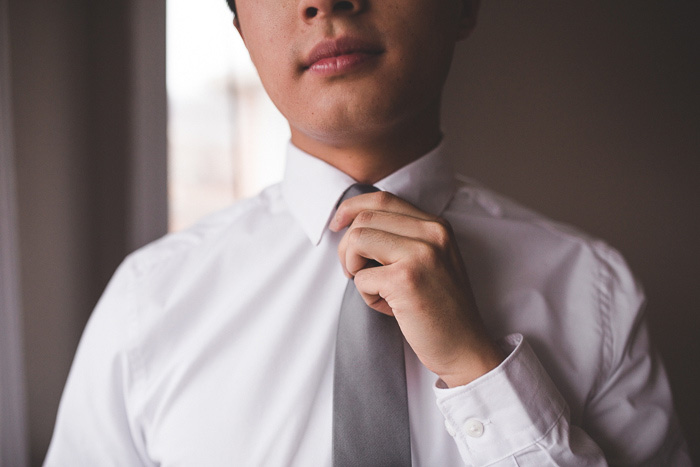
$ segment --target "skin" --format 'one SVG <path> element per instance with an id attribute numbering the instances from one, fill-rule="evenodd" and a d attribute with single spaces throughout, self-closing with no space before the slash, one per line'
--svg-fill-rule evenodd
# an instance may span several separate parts
<path id="1" fill-rule="evenodd" d="M 456 42 L 467 37 L 474 27 L 478 2 L 467 0 L 442 0 L 437 8 L 434 0 L 237 0 L 235 25 L 244 41 L 269 96 L 289 122 L 293 144 L 364 183 L 374 183 L 433 149 L 441 139 L 439 116 L 441 94 Z M 338 248 L 340 262 L 347 275 L 355 278 L 355 283 L 369 307 L 395 317 L 406 339 L 423 364 L 451 387 L 467 384 L 497 366 L 504 357 L 488 335 L 479 316 L 462 259 L 449 224 L 388 193 L 370 193 L 347 200 L 338 209 L 329 227 L 336 232 L 347 228 Z M 360 65 L 329 75 L 314 73 L 307 68 L 310 51 L 321 41 L 345 36 L 359 38 L 372 44 L 377 52 Z M 369 259 L 377 260 L 382 266 L 364 269 Z"/>

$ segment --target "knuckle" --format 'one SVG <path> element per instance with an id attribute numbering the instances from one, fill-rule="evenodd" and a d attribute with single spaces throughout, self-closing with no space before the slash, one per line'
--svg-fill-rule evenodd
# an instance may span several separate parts
<path id="1" fill-rule="evenodd" d="M 430 234 L 432 239 L 439 248 L 445 249 L 449 246 L 451 239 L 451 233 L 448 225 L 438 220 L 431 222 L 430 227 Z"/>
<path id="2" fill-rule="evenodd" d="M 367 210 L 359 213 L 356 218 L 356 222 L 361 225 L 366 225 L 370 223 L 374 217 L 374 212 L 369 210 Z"/>
<path id="3" fill-rule="evenodd" d="M 362 227 L 353 227 L 348 233 L 348 238 L 349 242 L 354 243 L 358 243 L 364 235 L 366 230 Z"/>
<path id="4" fill-rule="evenodd" d="M 431 258 L 434 254 L 435 249 L 432 245 L 426 242 L 419 242 L 416 247 L 416 254 L 418 259 L 422 260 Z"/>
<path id="5" fill-rule="evenodd" d="M 419 268 L 413 267 L 409 265 L 405 265 L 397 270 L 397 280 L 402 284 L 410 288 L 414 288 L 421 283 L 421 276 Z"/>
<path id="6" fill-rule="evenodd" d="M 388 206 L 391 202 L 392 198 L 392 196 L 389 192 L 381 191 L 377 193 L 377 203 L 379 207 L 384 207 Z"/>
<path id="7" fill-rule="evenodd" d="M 437 262 L 440 255 L 436 247 L 430 244 L 426 243 L 420 243 L 416 248 L 416 257 L 420 264 L 431 266 Z"/>

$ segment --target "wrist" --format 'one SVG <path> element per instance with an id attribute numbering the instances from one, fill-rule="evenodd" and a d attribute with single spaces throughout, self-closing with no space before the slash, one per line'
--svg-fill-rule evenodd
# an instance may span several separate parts
<path id="1" fill-rule="evenodd" d="M 476 350 L 471 350 L 465 358 L 453 365 L 447 370 L 438 375 L 445 384 L 450 388 L 467 385 L 482 376 L 488 373 L 497 367 L 502 363 L 506 356 L 499 346 L 494 342 L 489 340 L 489 342 L 482 345 Z"/>

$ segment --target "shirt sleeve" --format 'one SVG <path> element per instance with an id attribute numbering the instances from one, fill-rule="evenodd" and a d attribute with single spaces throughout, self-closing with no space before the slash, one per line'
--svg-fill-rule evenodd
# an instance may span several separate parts
<path id="1" fill-rule="evenodd" d="M 130 398 L 137 384 L 128 350 L 130 331 L 132 280 L 129 264 L 125 263 L 119 269 L 111 281 L 90 318 L 82 337 L 72 365 L 60 404 L 53 436 L 45 462 L 45 467 L 88 465 L 99 466 L 152 465 L 147 457 L 143 437 L 130 413 Z"/>
<path id="2" fill-rule="evenodd" d="M 643 320 L 644 296 L 621 257 L 613 250 L 601 248 L 604 285 L 601 326 L 605 327 L 600 345 L 605 348 L 597 382 L 585 404 L 581 426 L 572 425 L 568 405 L 524 337 L 517 333 L 504 338 L 502 344 L 509 355 L 497 368 L 466 386 L 447 388 L 440 379 L 434 388 L 438 406 L 445 418 L 447 430 L 454 438 L 465 464 L 477 466 L 494 465 L 544 466 L 549 465 L 692 465 L 674 413 L 670 388 L 660 359 L 650 348 L 647 330 Z"/>
<path id="3" fill-rule="evenodd" d="M 466 386 L 447 388 L 440 380 L 435 388 L 438 406 L 446 419 L 446 427 L 455 440 L 465 464 L 479 466 L 498 464 L 502 461 L 507 465 L 606 465 L 602 450 L 576 427 L 569 426 L 568 406 L 534 355 L 533 351 L 520 334 L 513 334 L 504 339 L 505 346 L 511 350 L 510 354 L 499 367 Z"/>

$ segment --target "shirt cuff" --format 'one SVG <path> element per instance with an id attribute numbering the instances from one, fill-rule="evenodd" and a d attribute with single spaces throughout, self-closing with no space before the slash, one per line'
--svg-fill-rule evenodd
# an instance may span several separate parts
<path id="1" fill-rule="evenodd" d="M 540 363 L 529 345 L 520 334 L 510 334 L 501 343 L 510 354 L 498 367 L 469 384 L 448 389 L 442 380 L 438 380 L 434 388 L 438 407 L 444 416 L 447 431 L 454 437 L 463 458 L 467 464 L 479 465 L 490 464 L 527 448 L 545 437 L 567 411 L 567 405 Z"/>

